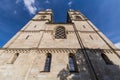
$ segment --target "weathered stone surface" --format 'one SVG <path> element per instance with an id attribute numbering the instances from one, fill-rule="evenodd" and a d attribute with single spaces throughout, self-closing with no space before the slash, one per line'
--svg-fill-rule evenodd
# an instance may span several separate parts
<path id="1" fill-rule="evenodd" d="M 9 41 L 4 45 L 2 49 L 0 49 L 0 80 L 120 80 L 120 75 L 119 77 L 120 69 L 120 50 L 115 47 L 109 39 L 105 37 L 105 35 L 96 28 L 84 15 L 77 11 L 72 10 L 68 11 L 68 18 L 67 23 L 50 23 L 54 21 L 52 21 L 52 11 L 48 9 L 49 10 L 43 11 L 41 11 L 34 17 Z M 63 26 L 65 29 L 66 38 L 64 39 L 57 39 L 55 38 L 56 28 L 60 26 Z M 70 72 L 69 67 L 69 58 L 71 52 L 75 56 L 74 63 L 76 63 L 75 67 L 77 68 L 77 72 Z M 44 70 L 47 56 L 47 52 L 51 54 L 51 57 L 50 72 L 45 72 Z M 76 16 L 81 16 L 79 17 L 76 20 Z M 102 54 L 106 55 L 103 58 Z M 105 61 L 109 61 L 109 65 L 107 62 Z"/>

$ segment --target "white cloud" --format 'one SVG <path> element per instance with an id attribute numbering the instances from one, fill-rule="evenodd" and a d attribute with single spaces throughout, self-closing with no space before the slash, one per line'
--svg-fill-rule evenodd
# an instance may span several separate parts
<path id="1" fill-rule="evenodd" d="M 69 0 L 68 5 L 70 8 L 73 2 L 71 1 L 70 2 Z"/>
<path id="2" fill-rule="evenodd" d="M 16 0 L 16 4 L 21 3 L 19 2 L 24 2 L 25 7 L 27 8 L 30 13 L 31 14 L 35 14 L 37 10 L 37 8 L 35 6 L 35 0 Z"/>
<path id="3" fill-rule="evenodd" d="M 119 42 L 115 44 L 116 47 L 120 49 L 120 42 Z"/>
<path id="4" fill-rule="evenodd" d="M 37 9 L 35 6 L 35 0 L 23 0 L 26 8 L 27 8 L 30 13 L 31 14 L 35 14 Z"/>

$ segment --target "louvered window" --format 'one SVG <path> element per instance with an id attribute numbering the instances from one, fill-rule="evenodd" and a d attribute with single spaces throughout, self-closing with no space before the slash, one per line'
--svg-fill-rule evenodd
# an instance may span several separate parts
<path id="1" fill-rule="evenodd" d="M 55 38 L 58 39 L 66 39 L 66 32 L 64 27 L 62 26 L 60 26 L 56 28 L 55 34 Z"/>

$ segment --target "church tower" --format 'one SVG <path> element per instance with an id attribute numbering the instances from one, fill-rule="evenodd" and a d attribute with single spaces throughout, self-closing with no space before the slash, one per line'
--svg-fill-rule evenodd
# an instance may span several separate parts
<path id="1" fill-rule="evenodd" d="M 0 80 L 120 80 L 120 50 L 116 48 L 110 40 L 91 23 L 81 12 L 73 10 L 70 9 L 67 13 L 67 22 L 65 23 L 54 23 L 53 20 L 53 13 L 51 9 L 46 9 L 48 10 L 38 12 L 17 34 L 0 49 Z"/>

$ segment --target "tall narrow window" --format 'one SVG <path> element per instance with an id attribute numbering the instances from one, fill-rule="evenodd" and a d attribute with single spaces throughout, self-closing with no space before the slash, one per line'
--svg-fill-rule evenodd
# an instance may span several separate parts
<path id="1" fill-rule="evenodd" d="M 66 32 L 64 27 L 62 26 L 60 26 L 56 28 L 55 34 L 55 38 L 58 39 L 65 39 L 66 37 Z"/>
<path id="2" fill-rule="evenodd" d="M 26 38 L 27 40 L 29 37 L 29 35 L 27 35 Z"/>
<path id="3" fill-rule="evenodd" d="M 70 72 L 77 72 L 78 71 L 77 68 L 75 58 L 76 57 L 72 54 L 70 54 L 69 57 L 69 68 Z"/>
<path id="4" fill-rule="evenodd" d="M 19 53 L 15 53 L 11 61 L 11 65 L 12 64 L 15 62 L 19 55 Z"/>
<path id="5" fill-rule="evenodd" d="M 110 61 L 108 57 L 104 54 L 102 53 L 101 55 L 104 60 L 106 64 L 111 65 L 113 64 L 112 61 Z"/>
<path id="6" fill-rule="evenodd" d="M 90 34 L 89 36 L 93 41 L 93 38 Z"/>
<path id="7" fill-rule="evenodd" d="M 46 72 L 50 72 L 51 59 L 51 57 L 52 57 L 50 53 L 48 53 L 46 59 L 46 61 L 44 71 Z"/>

